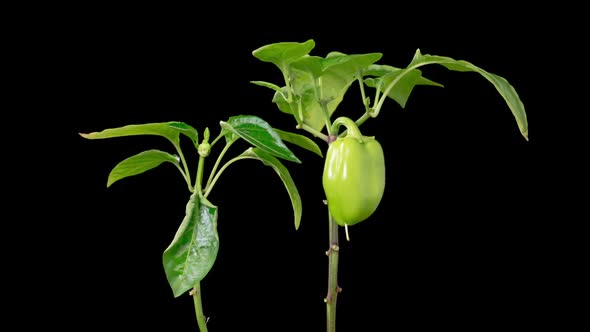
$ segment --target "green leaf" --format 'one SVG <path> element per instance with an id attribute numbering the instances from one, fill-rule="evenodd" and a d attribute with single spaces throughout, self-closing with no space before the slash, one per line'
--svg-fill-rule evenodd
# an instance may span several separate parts
<path id="1" fill-rule="evenodd" d="M 297 108 L 297 104 L 296 100 L 293 104 L 293 110 L 292 108 L 285 98 L 285 96 L 287 93 L 287 88 L 286 86 L 281 88 L 281 92 L 276 92 L 273 96 L 272 102 L 276 104 L 281 112 L 294 115 L 297 119 L 298 118 L 297 111 L 296 113 Z"/>
<path id="2" fill-rule="evenodd" d="M 265 45 L 257 49 L 252 52 L 253 56 L 262 61 L 273 63 L 283 71 L 289 63 L 309 53 L 315 46 L 315 41 L 311 39 L 302 43 L 296 42 L 282 42 Z"/>
<path id="3" fill-rule="evenodd" d="M 283 131 L 275 128 L 274 130 L 277 132 L 283 141 L 291 143 L 300 146 L 300 147 L 317 154 L 321 157 L 323 157 L 320 147 L 312 140 L 306 136 L 290 132 Z"/>
<path id="4" fill-rule="evenodd" d="M 107 186 L 108 188 L 115 182 L 124 178 L 140 174 L 145 172 L 158 166 L 164 162 L 169 162 L 179 167 L 179 161 L 174 155 L 158 150 L 147 150 L 126 159 L 117 164 L 111 171 L 108 177 Z"/>
<path id="5" fill-rule="evenodd" d="M 447 57 L 431 55 L 422 55 L 418 48 L 411 62 L 405 70 L 407 72 L 424 65 L 429 64 L 438 64 L 443 66 L 450 70 L 464 72 L 475 72 L 480 74 L 492 84 L 503 98 L 510 109 L 516 121 L 521 134 L 528 141 L 528 123 L 524 106 L 514 87 L 503 77 L 490 73 L 464 60 L 457 60 Z"/>
<path id="6" fill-rule="evenodd" d="M 316 56 L 304 56 L 291 63 L 291 68 L 299 70 L 309 73 L 313 78 L 318 78 L 321 76 L 323 68 L 322 67 L 322 62 L 323 58 Z"/>
<path id="7" fill-rule="evenodd" d="M 383 53 L 377 53 L 357 54 L 347 55 L 343 53 L 339 52 L 330 52 L 327 56 L 323 63 L 324 70 L 334 66 L 340 66 L 339 71 L 344 72 L 348 72 L 354 75 L 362 75 L 373 64 L 381 59 Z"/>
<path id="8" fill-rule="evenodd" d="M 190 138 L 194 145 L 198 146 L 198 135 L 197 130 L 185 123 L 181 122 L 164 122 L 158 123 L 137 124 L 114 128 L 106 129 L 100 132 L 84 133 L 80 133 L 81 136 L 88 139 L 102 139 L 118 137 L 142 135 L 155 135 L 165 137 L 177 147 L 179 143 L 179 134 L 182 134 Z"/>
<path id="9" fill-rule="evenodd" d="M 192 141 L 195 146 L 198 146 L 199 142 L 198 141 L 198 133 L 196 129 L 189 125 L 183 122 L 168 122 L 167 124 L 171 127 L 178 129 L 181 134 L 183 134 L 188 137 Z"/>
<path id="10" fill-rule="evenodd" d="M 295 229 L 298 229 L 300 225 L 302 213 L 302 205 L 300 196 L 297 188 L 287 168 L 279 160 L 269 153 L 261 149 L 255 148 L 250 148 L 238 157 L 243 158 L 249 158 L 262 161 L 264 164 L 273 168 L 282 180 L 288 192 L 292 205 L 294 213 L 294 217 Z"/>
<path id="11" fill-rule="evenodd" d="M 191 195 L 186 207 L 186 214 L 172 241 L 163 254 L 163 263 L 166 276 L 176 298 L 192 288 L 205 277 L 212 267 L 216 259 L 219 247 L 219 240 L 217 230 L 217 208 L 204 200 L 196 192 Z"/>
<path id="12" fill-rule="evenodd" d="M 220 121 L 222 129 L 236 134 L 251 144 L 277 157 L 294 162 L 302 163 L 284 143 L 277 132 L 264 120 L 256 116 L 246 115 L 231 116 L 227 122 Z"/>
<path id="13" fill-rule="evenodd" d="M 378 78 L 369 78 L 365 79 L 365 84 L 370 87 L 375 88 L 379 87 L 382 92 L 395 80 L 399 79 L 395 86 L 388 92 L 388 96 L 394 100 L 403 108 L 404 108 L 413 89 L 417 85 L 429 85 L 442 87 L 443 85 L 432 81 L 423 77 L 420 70 L 416 69 L 408 71 L 392 67 L 390 67 L 391 70 L 383 76 Z M 373 74 L 376 72 L 374 67 L 371 72 Z M 381 67 L 381 70 L 385 69 L 387 67 Z"/>
<path id="14" fill-rule="evenodd" d="M 375 76 L 380 77 L 393 72 L 401 70 L 401 68 L 394 67 L 389 65 L 383 65 L 373 64 L 369 66 L 365 72 L 366 77 L 367 76 Z"/>

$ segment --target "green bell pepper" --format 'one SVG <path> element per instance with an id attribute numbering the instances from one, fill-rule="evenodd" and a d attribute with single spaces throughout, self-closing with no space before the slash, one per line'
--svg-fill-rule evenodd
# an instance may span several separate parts
<path id="1" fill-rule="evenodd" d="M 348 130 L 345 137 L 341 137 L 330 143 L 326 156 L 322 179 L 324 191 L 326 195 L 329 211 L 337 223 L 342 226 L 355 224 L 367 219 L 375 212 L 383 196 L 385 184 L 385 166 L 383 150 L 380 143 L 373 137 L 363 136 L 354 122 L 348 118 L 342 117 L 334 121 L 333 132 L 337 132 L 337 128 L 342 124 L 346 126 Z"/>

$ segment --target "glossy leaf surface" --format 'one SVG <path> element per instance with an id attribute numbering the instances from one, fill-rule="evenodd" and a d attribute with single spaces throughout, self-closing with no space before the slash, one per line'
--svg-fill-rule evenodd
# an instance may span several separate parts
<path id="1" fill-rule="evenodd" d="M 230 117 L 227 122 L 220 121 L 222 129 L 235 134 L 242 138 L 251 144 L 277 157 L 287 160 L 299 163 L 301 162 L 284 143 L 278 133 L 264 120 L 256 116 L 244 115 Z"/>
<path id="2" fill-rule="evenodd" d="M 217 208 L 203 199 L 196 192 L 191 195 L 185 211 L 185 216 L 172 241 L 163 254 L 163 263 L 166 276 L 175 297 L 179 296 L 191 289 L 206 276 L 212 267 L 216 259 L 219 247 L 219 240 L 217 230 Z"/>

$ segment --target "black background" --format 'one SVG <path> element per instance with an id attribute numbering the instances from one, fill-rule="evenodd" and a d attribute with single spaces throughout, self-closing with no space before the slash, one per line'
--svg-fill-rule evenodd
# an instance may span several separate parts
<path id="1" fill-rule="evenodd" d="M 387 185 L 381 206 L 369 220 L 350 228 L 351 242 L 347 242 L 342 231 L 339 283 L 343 290 L 338 299 L 338 332 L 447 328 L 477 330 L 487 328 L 545 326 L 562 321 L 562 293 L 568 293 L 569 255 L 567 225 L 585 220 L 568 209 L 581 203 L 568 197 L 564 185 L 577 174 L 576 163 L 564 165 L 580 155 L 574 135 L 556 132 L 576 123 L 563 120 L 572 109 L 554 107 L 555 84 L 546 84 L 559 70 L 561 58 L 553 57 L 566 47 L 542 14 L 523 20 L 523 14 L 484 6 L 476 13 L 429 7 L 334 11 L 318 7 L 284 8 L 218 5 L 207 8 L 179 8 L 142 5 L 64 8 L 44 27 L 34 30 L 45 55 L 40 83 L 47 87 L 46 110 L 38 118 L 64 127 L 57 130 L 60 142 L 46 141 L 38 155 L 50 164 L 52 175 L 46 195 L 48 217 L 42 228 L 51 234 L 50 244 L 41 246 L 51 258 L 49 267 L 36 277 L 56 302 L 49 305 L 49 321 L 61 329 L 196 331 L 192 300 L 187 294 L 174 299 L 165 277 L 160 258 L 182 220 L 189 193 L 177 171 L 169 164 L 105 188 L 109 171 L 123 158 L 153 147 L 173 152 L 167 142 L 157 137 L 135 137 L 90 141 L 77 134 L 132 124 L 182 120 L 202 132 L 207 126 L 216 137 L 220 121 L 239 114 L 259 115 L 275 127 L 295 132 L 295 120 L 271 104 L 272 91 L 249 83 L 254 79 L 282 83 L 278 69 L 251 56 L 254 49 L 273 42 L 316 40 L 312 54 L 323 56 L 334 49 L 348 54 L 382 52 L 381 63 L 404 68 L 416 51 L 466 60 L 490 72 L 504 77 L 515 87 L 526 107 L 530 130 L 528 143 L 520 134 L 511 112 L 493 86 L 478 74 L 453 72 L 434 66 L 423 67 L 423 74 L 446 87 L 417 86 L 404 109 L 389 99 L 378 118 L 367 121 L 360 130 L 379 139 L 386 153 Z M 211 331 L 324 331 L 327 272 L 327 217 L 321 184 L 322 158 L 297 147 L 292 148 L 303 164 L 285 163 L 299 188 L 303 203 L 302 227 L 295 231 L 288 194 L 273 170 L 253 160 L 236 163 L 225 172 L 209 198 L 219 209 L 220 249 L 216 263 L 202 284 L 204 307 Z M 340 108 L 341 115 L 360 116 L 360 102 L 353 85 Z M 228 153 L 235 156 L 248 146 L 237 144 Z"/>

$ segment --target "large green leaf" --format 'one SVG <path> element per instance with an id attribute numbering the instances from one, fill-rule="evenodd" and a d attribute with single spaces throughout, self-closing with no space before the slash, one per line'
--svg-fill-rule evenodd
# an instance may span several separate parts
<path id="1" fill-rule="evenodd" d="M 176 157 L 166 152 L 152 149 L 139 153 L 124 160 L 117 164 L 111 171 L 108 177 L 107 186 L 108 188 L 115 182 L 124 178 L 140 174 L 145 172 L 158 166 L 164 162 L 169 162 L 175 165 L 179 168 L 179 162 Z"/>
<path id="2" fill-rule="evenodd" d="M 279 160 L 269 153 L 259 148 L 249 148 L 237 158 L 249 158 L 262 161 L 264 164 L 273 168 L 282 180 L 288 192 L 293 207 L 295 228 L 298 229 L 300 225 L 302 213 L 302 205 L 300 196 L 297 188 L 287 168 Z"/>
<path id="3" fill-rule="evenodd" d="M 219 240 L 217 230 L 217 208 L 206 201 L 195 192 L 191 195 L 186 207 L 186 214 L 172 241 L 163 254 L 163 263 L 167 279 L 176 298 L 192 288 L 205 277 L 212 267 L 216 259 L 219 247 Z"/>
<path id="4" fill-rule="evenodd" d="M 422 76 L 420 70 L 416 69 L 406 71 L 398 68 L 383 66 L 379 67 L 373 67 L 369 73 L 374 74 L 380 70 L 384 72 L 383 76 L 376 78 L 368 78 L 364 80 L 365 84 L 370 87 L 375 88 L 379 87 L 382 92 L 387 88 L 389 84 L 398 79 L 396 85 L 388 93 L 388 97 L 394 99 L 403 109 L 415 85 L 429 85 L 442 87 L 443 85 L 432 81 Z"/>
<path id="5" fill-rule="evenodd" d="M 177 147 L 179 143 L 179 134 L 182 134 L 190 138 L 194 145 L 198 146 L 198 132 L 191 126 L 182 122 L 163 122 L 161 123 L 157 123 L 137 124 L 114 128 L 106 129 L 100 132 L 84 133 L 80 133 L 81 136 L 88 139 L 103 139 L 117 137 L 143 135 L 155 135 L 165 137 Z"/>
<path id="6" fill-rule="evenodd" d="M 311 39 L 302 43 L 296 42 L 282 42 L 265 45 L 257 49 L 252 52 L 253 56 L 262 61 L 267 62 L 271 62 L 281 69 L 281 71 L 285 70 L 287 65 L 291 62 L 309 53 L 315 46 L 315 41 Z"/>
<path id="7" fill-rule="evenodd" d="M 320 147 L 312 140 L 307 136 L 294 133 L 290 132 L 283 131 L 275 128 L 274 130 L 277 132 L 283 141 L 291 143 L 300 146 L 300 147 L 317 154 L 321 157 L 323 157 Z"/>
<path id="8" fill-rule="evenodd" d="M 257 116 L 245 115 L 231 116 L 227 122 L 221 121 L 220 124 L 222 129 L 235 134 L 242 138 L 251 144 L 277 157 L 294 162 L 302 163 L 284 143 L 277 132 L 265 121 Z"/>
<path id="9" fill-rule="evenodd" d="M 524 138 L 528 140 L 528 123 L 524 106 L 513 86 L 503 77 L 490 73 L 476 66 L 469 62 L 462 60 L 457 60 L 447 57 L 431 55 L 422 55 L 418 49 L 408 67 L 400 72 L 398 76 L 389 84 L 394 85 L 402 79 L 406 75 L 410 73 L 418 67 L 429 64 L 438 64 L 443 66 L 450 70 L 464 72 L 475 72 L 480 74 L 492 84 L 503 98 L 510 109 L 516 121 L 521 134 Z"/>

